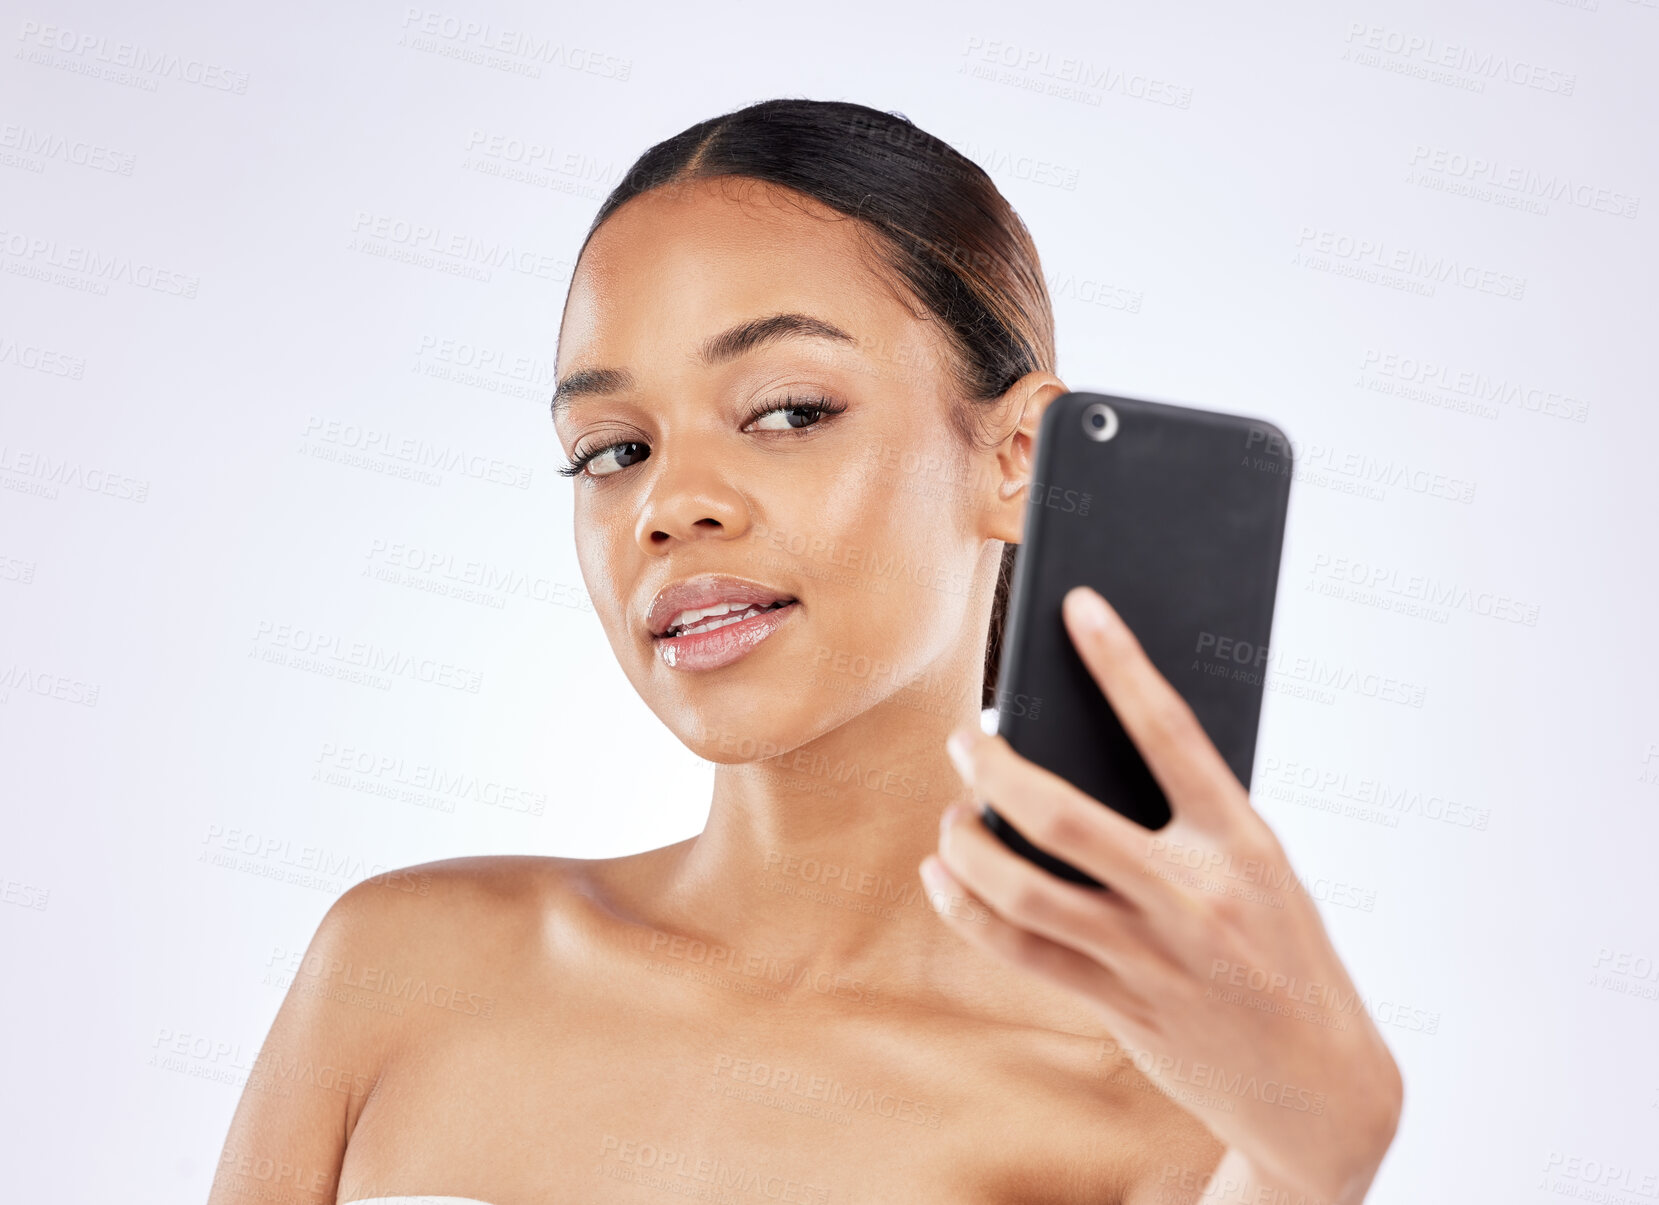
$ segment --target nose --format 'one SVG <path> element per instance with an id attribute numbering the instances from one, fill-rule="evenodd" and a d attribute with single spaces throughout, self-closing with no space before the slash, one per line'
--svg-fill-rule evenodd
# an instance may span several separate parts
<path id="1" fill-rule="evenodd" d="M 713 453 L 701 454 L 684 447 L 677 453 L 659 447 L 649 459 L 657 462 L 650 486 L 636 522 L 636 539 L 643 550 L 652 556 L 666 553 L 679 541 L 702 539 L 737 539 L 745 535 L 751 526 L 749 500 L 725 477 Z"/>

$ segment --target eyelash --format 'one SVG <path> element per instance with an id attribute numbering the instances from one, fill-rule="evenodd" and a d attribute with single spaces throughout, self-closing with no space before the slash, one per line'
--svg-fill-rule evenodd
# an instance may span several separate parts
<path id="1" fill-rule="evenodd" d="M 820 421 L 815 421 L 794 430 L 805 430 L 819 425 L 824 416 L 840 414 L 846 410 L 846 405 L 821 395 L 792 396 L 777 401 L 764 403 L 748 414 L 741 425 L 745 427 L 769 414 L 781 411 L 802 410 L 817 416 Z M 577 450 L 570 464 L 556 470 L 561 476 L 573 478 L 583 474 L 586 464 L 609 450 L 643 441 L 633 440 L 621 440 L 587 451 Z M 623 466 L 614 472 L 620 472 L 629 466 Z"/>

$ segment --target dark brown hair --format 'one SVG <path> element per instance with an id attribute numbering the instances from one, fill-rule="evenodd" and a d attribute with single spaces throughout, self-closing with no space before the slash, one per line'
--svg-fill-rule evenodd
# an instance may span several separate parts
<path id="1" fill-rule="evenodd" d="M 645 151 L 600 206 L 582 246 L 623 203 L 652 189 L 696 179 L 721 176 L 747 177 L 797 191 L 838 212 L 862 220 L 878 237 L 873 241 L 885 265 L 935 319 L 954 354 L 950 369 L 960 394 L 973 404 L 995 400 L 1027 372 L 1055 369 L 1052 309 L 1035 245 L 1022 221 L 980 166 L 903 116 L 848 102 L 775 98 L 697 123 Z M 987 640 L 981 708 L 994 706 L 1003 630 L 1016 545 L 1008 544 L 1001 558 Z M 970 442 L 984 438 L 977 420 L 984 407 L 968 405 L 954 414 L 959 433 Z"/>

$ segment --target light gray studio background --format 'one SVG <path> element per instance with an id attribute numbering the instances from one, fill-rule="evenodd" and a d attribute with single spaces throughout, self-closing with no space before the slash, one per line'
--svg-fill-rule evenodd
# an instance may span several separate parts
<path id="1" fill-rule="evenodd" d="M 1659 1191 L 1659 703 L 1655 703 L 1656 313 L 1659 1 L 1278 4 L 970 3 L 930 12 L 866 0 L 827 6 L 446 4 L 0 5 L 0 921 L 8 1199 L 175 1203 L 204 1197 L 242 1084 L 314 925 L 342 889 L 380 870 L 468 854 L 616 855 L 680 840 L 702 827 L 713 771 L 671 737 L 626 684 L 587 600 L 573 552 L 570 484 L 546 410 L 559 311 L 577 246 L 602 195 L 643 148 L 695 121 L 775 94 L 848 99 L 900 111 L 984 164 L 1035 234 L 1057 311 L 1061 375 L 1070 385 L 1272 417 L 1299 456 L 1253 796 L 1283 838 L 1406 1074 L 1406 1117 L 1372 1197 L 1379 1202 L 1651 1201 Z"/>

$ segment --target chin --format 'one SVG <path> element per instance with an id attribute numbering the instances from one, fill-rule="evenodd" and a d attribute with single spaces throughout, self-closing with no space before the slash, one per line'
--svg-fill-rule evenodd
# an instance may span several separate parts
<path id="1" fill-rule="evenodd" d="M 804 693 L 781 681 L 776 689 L 745 692 L 747 696 L 739 706 L 684 707 L 674 718 L 665 720 L 671 730 L 698 758 L 718 764 L 743 764 L 766 760 L 792 751 L 843 722 L 848 717 L 830 714 L 823 706 L 814 706 L 821 692 L 813 690 Z"/>

